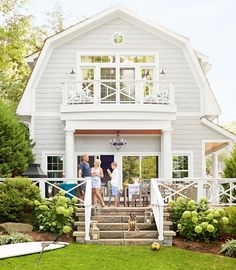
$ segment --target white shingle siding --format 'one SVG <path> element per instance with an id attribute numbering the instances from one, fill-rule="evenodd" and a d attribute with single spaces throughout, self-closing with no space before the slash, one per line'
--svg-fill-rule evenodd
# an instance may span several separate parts
<path id="1" fill-rule="evenodd" d="M 160 59 L 160 68 L 166 70 L 166 75 L 161 77 L 161 81 L 174 82 L 175 86 L 175 98 L 178 112 L 200 112 L 200 91 L 189 66 L 181 49 L 165 40 L 158 37 L 121 19 L 117 18 L 83 35 L 77 37 L 54 49 L 52 53 L 42 76 L 36 89 L 35 99 L 36 98 L 35 111 L 37 115 L 41 113 L 55 114 L 60 112 L 60 106 L 62 102 L 62 82 L 69 78 L 69 73 L 72 68 L 76 68 L 77 53 L 81 51 L 102 52 L 140 52 L 153 53 L 158 52 Z M 173 150 L 193 150 L 194 162 L 194 176 L 201 176 L 202 166 L 202 140 L 207 139 L 224 139 L 226 138 L 202 124 L 199 117 L 178 117 L 176 121 L 173 125 L 172 144 Z M 60 149 L 64 149 L 64 123 L 57 117 L 47 116 L 36 116 L 34 121 L 36 146 L 35 149 L 36 161 L 41 163 L 42 151 L 51 151 Z M 96 151 L 103 151 L 105 140 L 109 139 L 105 137 L 99 147 L 98 142 L 93 145 L 92 141 L 88 144 L 90 148 L 86 148 L 82 140 L 80 143 L 76 137 L 75 141 L 75 151 L 89 151 L 97 145 Z M 151 136 L 145 142 L 144 138 L 135 139 L 140 148 L 142 143 L 146 147 L 146 151 L 159 151 L 160 145 L 159 137 L 156 141 L 155 147 L 150 146 L 155 140 Z M 111 43 L 111 35 L 117 31 L 124 33 L 125 40 L 123 44 L 118 46 Z M 135 151 L 134 145 L 130 143 L 128 150 Z"/>
<path id="2" fill-rule="evenodd" d="M 184 150 L 188 151 L 189 150 L 193 151 L 194 161 L 193 159 L 194 173 L 194 177 L 202 177 L 202 140 L 228 140 L 228 138 L 211 129 L 205 125 L 201 123 L 200 117 L 177 117 L 177 120 L 173 123 L 172 144 L 172 151 L 180 150 Z"/>

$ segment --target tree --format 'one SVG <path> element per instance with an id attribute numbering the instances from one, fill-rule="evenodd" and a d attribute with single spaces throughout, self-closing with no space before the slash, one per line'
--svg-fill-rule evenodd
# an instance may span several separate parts
<path id="1" fill-rule="evenodd" d="M 63 30 L 63 24 L 64 16 L 61 7 L 55 7 L 52 11 L 47 13 L 47 17 L 48 25 L 38 26 L 33 26 L 33 21 L 34 17 L 26 12 L 25 8 L 30 1 L 31 0 L 0 0 L 0 14 L 2 18 L 2 25 L 0 25 L 0 98 L 10 101 L 17 104 L 23 92 L 30 73 L 30 69 L 26 61 L 26 56 L 41 49 L 44 41 L 48 36 L 48 35 L 57 33 Z"/>
<path id="2" fill-rule="evenodd" d="M 34 160 L 32 151 L 33 145 L 29 137 L 29 132 L 27 128 L 20 122 L 18 118 L 9 106 L 0 101 L 0 177 L 13 177 L 19 175 L 26 170 L 29 164 Z"/>
<path id="3" fill-rule="evenodd" d="M 225 160 L 224 177 L 227 178 L 236 178 L 236 144 L 235 144 L 231 152 L 230 156 L 225 159 Z"/>

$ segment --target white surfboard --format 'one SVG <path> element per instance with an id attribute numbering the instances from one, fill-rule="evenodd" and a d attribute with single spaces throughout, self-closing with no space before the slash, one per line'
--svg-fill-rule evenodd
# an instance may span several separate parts
<path id="1" fill-rule="evenodd" d="M 70 243 L 62 242 L 58 242 L 47 241 L 43 242 L 33 242 L 21 243 L 13 244 L 1 245 L 0 248 L 0 259 L 13 257 L 31 254 L 38 253 L 42 251 L 43 245 L 44 247 L 44 251 L 48 251 L 58 249 L 66 246 Z"/>

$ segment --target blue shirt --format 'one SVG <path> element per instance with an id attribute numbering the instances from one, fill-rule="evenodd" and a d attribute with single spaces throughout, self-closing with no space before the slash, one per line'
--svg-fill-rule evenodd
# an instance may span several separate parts
<path id="1" fill-rule="evenodd" d="M 82 178 L 89 177 L 90 175 L 90 165 L 87 163 L 82 162 L 79 164 L 79 168 L 82 172 Z"/>

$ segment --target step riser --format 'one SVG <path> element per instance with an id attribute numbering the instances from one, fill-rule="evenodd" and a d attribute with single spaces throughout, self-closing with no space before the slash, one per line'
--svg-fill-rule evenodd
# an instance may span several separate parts
<path id="1" fill-rule="evenodd" d="M 98 223 L 97 226 L 101 231 L 117 231 L 128 230 L 128 224 L 126 223 L 113 224 L 111 223 L 106 224 Z M 156 230 L 156 225 L 154 224 L 149 224 L 139 223 L 141 224 L 137 224 L 139 230 Z M 85 229 L 85 225 L 83 224 L 79 225 L 77 225 L 78 230 L 80 231 Z"/>
<path id="2" fill-rule="evenodd" d="M 95 220 L 99 222 L 108 223 L 127 223 L 129 218 L 128 216 L 96 216 L 92 216 L 92 220 Z M 141 217 L 136 217 L 138 223 L 144 223 L 144 217 L 143 217 L 139 216 Z M 85 221 L 85 216 L 83 215 L 78 217 L 78 221 L 82 222 Z M 170 218 L 168 217 L 164 217 L 164 221 L 170 221 Z"/>
<path id="3" fill-rule="evenodd" d="M 154 242 L 158 242 L 161 244 L 163 243 L 161 242 L 156 239 L 112 239 L 106 240 L 100 239 L 102 240 L 94 240 L 86 241 L 86 244 L 91 244 L 112 245 L 116 245 L 139 246 L 148 246 L 152 244 Z"/>
<path id="4" fill-rule="evenodd" d="M 158 236 L 156 231 L 141 231 L 137 232 L 131 231 L 115 231 L 117 232 L 111 231 L 100 231 L 100 239 L 154 239 Z"/>

